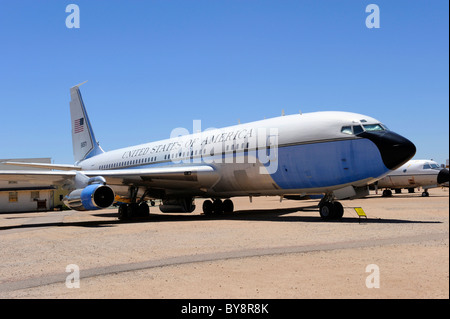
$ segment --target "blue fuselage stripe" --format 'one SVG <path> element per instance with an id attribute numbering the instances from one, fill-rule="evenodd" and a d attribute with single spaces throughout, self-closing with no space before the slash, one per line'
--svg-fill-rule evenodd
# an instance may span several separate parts
<path id="1" fill-rule="evenodd" d="M 346 140 L 309 144 L 296 145 L 287 147 L 280 147 L 278 150 L 278 168 L 276 172 L 270 175 L 280 188 L 287 189 L 303 189 L 324 187 L 344 184 L 369 178 L 375 178 L 389 171 L 383 163 L 380 152 L 374 143 L 367 139 L 353 139 L 351 140 Z"/>

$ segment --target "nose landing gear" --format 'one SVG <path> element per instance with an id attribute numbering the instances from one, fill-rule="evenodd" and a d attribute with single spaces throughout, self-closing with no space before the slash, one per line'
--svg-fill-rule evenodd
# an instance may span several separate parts
<path id="1" fill-rule="evenodd" d="M 338 220 L 342 218 L 343 217 L 344 209 L 341 203 L 337 201 L 334 200 L 332 195 L 328 194 L 326 194 L 322 199 L 319 204 L 319 209 L 320 215 L 323 220 Z"/>

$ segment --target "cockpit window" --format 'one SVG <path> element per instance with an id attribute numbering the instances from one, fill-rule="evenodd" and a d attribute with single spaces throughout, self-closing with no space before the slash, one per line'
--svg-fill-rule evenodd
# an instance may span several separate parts
<path id="1" fill-rule="evenodd" d="M 341 133 L 352 135 L 353 134 L 357 135 L 365 131 L 369 132 L 376 131 L 384 131 L 388 130 L 387 127 L 380 123 L 376 123 L 378 124 L 362 124 L 364 125 L 343 126 L 341 129 Z M 368 122 L 366 121 L 364 120 L 364 122 Z M 363 120 L 360 121 L 363 122 Z"/>
<path id="2" fill-rule="evenodd" d="M 341 129 L 341 133 L 352 135 L 353 134 L 357 135 L 358 134 L 364 132 L 364 130 L 362 126 L 358 125 L 353 125 L 355 126 L 343 126 Z"/>
<path id="3" fill-rule="evenodd" d="M 341 132 L 345 134 L 349 134 L 351 135 L 353 134 L 351 126 L 344 126 L 341 128 Z"/>
<path id="4" fill-rule="evenodd" d="M 354 125 L 353 127 L 353 131 L 356 136 L 358 134 L 364 132 L 364 128 L 363 130 L 362 126 L 358 125 Z"/>
<path id="5" fill-rule="evenodd" d="M 368 131 L 383 131 L 386 129 L 380 124 L 365 124 L 363 125 L 365 130 Z"/>
<path id="6" fill-rule="evenodd" d="M 425 164 L 423 165 L 423 169 L 440 169 L 439 165 L 437 164 L 432 163 L 430 164 Z"/>

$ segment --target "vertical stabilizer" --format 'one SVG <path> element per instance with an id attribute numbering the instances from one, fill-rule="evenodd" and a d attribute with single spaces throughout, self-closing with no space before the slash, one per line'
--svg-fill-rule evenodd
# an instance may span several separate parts
<path id="1" fill-rule="evenodd" d="M 76 163 L 104 152 L 98 144 L 97 140 L 96 140 L 83 102 L 79 88 L 85 82 L 70 88 L 70 94 L 71 96 L 70 107 L 72 130 L 72 138 L 74 159 Z"/>

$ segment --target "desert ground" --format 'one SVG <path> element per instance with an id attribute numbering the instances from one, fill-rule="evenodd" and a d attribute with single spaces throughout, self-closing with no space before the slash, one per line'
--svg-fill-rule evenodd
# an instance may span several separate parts
<path id="1" fill-rule="evenodd" d="M 449 188 L 430 189 L 430 197 L 421 197 L 421 192 L 396 194 L 389 198 L 384 198 L 372 192 L 370 196 L 362 199 L 341 201 L 345 209 L 342 221 L 322 221 L 317 206 L 318 200 L 286 200 L 280 201 L 279 197 L 254 197 L 251 204 L 248 198 L 234 198 L 235 212 L 215 217 L 205 216 L 201 213 L 202 200 L 196 200 L 197 208 L 192 214 L 162 214 L 157 207 L 151 207 L 151 217 L 122 222 L 117 220 L 117 209 L 84 212 L 66 211 L 0 214 L 0 299 L 30 298 L 72 298 L 229 299 L 301 299 L 332 298 L 371 299 L 424 298 L 449 299 Z M 368 218 L 359 218 L 353 207 L 362 207 Z"/>

